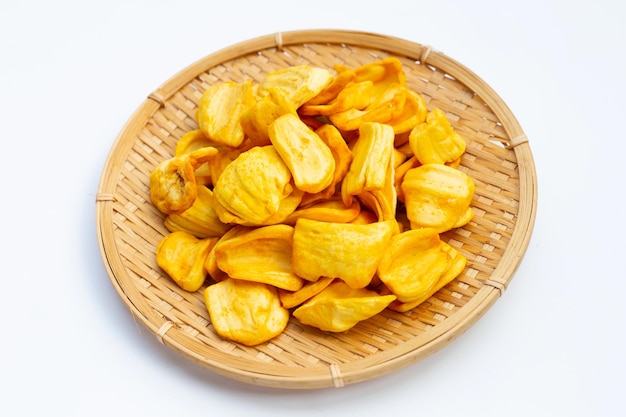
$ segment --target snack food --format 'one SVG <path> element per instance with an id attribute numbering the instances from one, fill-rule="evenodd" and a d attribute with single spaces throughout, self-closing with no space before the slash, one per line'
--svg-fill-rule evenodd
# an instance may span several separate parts
<path id="1" fill-rule="evenodd" d="M 456 168 L 465 149 L 463 138 L 454 131 L 442 112 L 435 108 L 429 112 L 421 95 L 408 88 L 400 61 L 391 57 L 353 69 L 335 65 L 335 74 L 325 69 L 303 66 L 291 67 L 268 74 L 263 81 L 211 86 L 203 95 L 197 115 L 199 128 L 184 136 L 174 158 L 154 169 L 154 205 L 166 215 L 168 229 L 215 240 L 201 256 L 206 277 L 205 300 L 214 329 L 223 337 L 247 345 L 260 344 L 278 335 L 291 314 L 302 323 L 327 331 L 345 331 L 387 308 L 403 311 L 413 308 L 462 272 L 466 258 L 440 239 L 438 234 L 472 220 L 471 201 L 474 189 L 471 178 Z M 176 184 L 181 192 L 166 193 L 166 184 Z M 239 296 L 242 305 L 229 307 Z M 245 316 L 260 313 L 260 321 Z M 256 336 L 252 336 L 254 326 L 260 326 Z"/>

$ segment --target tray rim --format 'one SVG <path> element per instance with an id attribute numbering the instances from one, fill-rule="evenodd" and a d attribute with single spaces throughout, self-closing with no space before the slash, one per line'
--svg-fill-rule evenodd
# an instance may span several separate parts
<path id="1" fill-rule="evenodd" d="M 528 248 L 534 225 L 537 207 L 537 185 L 534 162 L 528 140 L 517 120 L 503 100 L 479 77 L 459 62 L 431 48 L 412 41 L 381 34 L 348 30 L 319 30 L 312 29 L 276 33 L 255 38 L 235 44 L 210 54 L 189 65 L 162 84 L 143 101 L 122 128 L 114 142 L 104 164 L 96 198 L 97 207 L 96 222 L 98 243 L 106 271 L 116 291 L 134 316 L 155 335 L 160 342 L 184 355 L 188 359 L 220 375 L 243 382 L 270 387 L 302 389 L 337 387 L 364 381 L 393 372 L 434 353 L 457 338 L 475 323 L 503 294 L 518 268 Z M 491 278 L 456 314 L 461 320 L 446 320 L 428 332 L 378 354 L 357 361 L 324 368 L 290 368 L 285 366 L 281 374 L 244 370 L 246 363 L 259 365 L 242 357 L 232 361 L 217 360 L 200 354 L 193 346 L 199 343 L 177 329 L 168 321 L 151 312 L 151 308 L 139 293 L 138 289 L 119 279 L 115 265 L 122 264 L 111 230 L 107 230 L 107 225 L 112 224 L 113 190 L 117 183 L 111 172 L 119 172 L 124 162 L 113 158 L 119 152 L 127 153 L 135 142 L 125 138 L 135 138 L 143 127 L 134 125 L 133 120 L 150 118 L 169 98 L 192 79 L 213 66 L 261 50 L 307 43 L 343 44 L 384 50 L 390 53 L 413 58 L 451 75 L 481 97 L 501 122 L 511 141 L 503 145 L 513 149 L 516 156 L 519 176 L 520 196 L 516 223 L 508 245 Z"/>

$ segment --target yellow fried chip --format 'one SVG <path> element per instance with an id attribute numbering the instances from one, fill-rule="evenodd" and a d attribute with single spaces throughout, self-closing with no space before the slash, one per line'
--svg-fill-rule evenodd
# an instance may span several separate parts
<path id="1" fill-rule="evenodd" d="M 376 272 L 377 265 L 393 233 L 398 229 L 395 221 L 386 221 L 367 224 L 333 223 L 312 220 L 301 218 L 296 222 L 293 239 L 293 246 L 292 265 L 294 273 L 310 281 L 315 281 L 322 277 L 340 278 L 353 288 L 362 288 L 367 286 Z"/>
<path id="2" fill-rule="evenodd" d="M 408 218 L 412 228 L 431 227 L 442 233 L 453 228 L 458 227 L 471 219 L 474 213 L 470 206 L 475 187 L 473 180 L 465 173 L 457 169 L 441 164 L 426 164 L 409 170 L 405 175 L 401 185 Z"/>
<path id="3" fill-rule="evenodd" d="M 389 169 L 392 158 L 394 137 L 393 130 L 389 125 L 377 123 L 364 123 L 359 129 L 359 136 L 354 145 L 352 151 L 353 158 L 348 171 L 342 182 L 341 194 L 345 204 L 350 206 L 352 197 L 360 194 L 365 191 L 382 190 L 389 179 L 388 177 L 391 173 Z"/>
<path id="4" fill-rule="evenodd" d="M 373 291 L 362 288 L 358 289 L 352 288 L 342 281 L 336 280 L 311 299 L 292 312 L 295 317 L 304 324 L 312 326 L 324 331 L 335 332 L 345 332 L 360 322 L 369 319 L 384 310 L 390 303 L 397 298 L 393 295 L 380 295 Z"/>
<path id="5" fill-rule="evenodd" d="M 198 186 L 197 196 L 193 204 L 190 208 L 179 214 L 171 214 L 166 217 L 164 221 L 165 227 L 171 232 L 179 230 L 189 233 L 199 238 L 216 237 L 222 235 L 233 226 L 232 225 L 223 223 L 220 219 L 215 209 L 213 194 L 211 190 L 205 186 Z"/>
<path id="6" fill-rule="evenodd" d="M 442 275 L 434 286 L 422 297 L 410 302 L 402 302 L 398 300 L 393 301 L 389 306 L 389 309 L 400 312 L 406 312 L 416 307 L 421 304 L 446 285 L 461 274 L 467 263 L 466 257 L 448 244 L 441 242 L 442 246 L 442 250 L 446 251 L 451 256 L 451 262 L 450 266 Z"/>
<path id="7" fill-rule="evenodd" d="M 210 250 L 217 240 L 217 238 L 213 238 L 199 239 L 188 233 L 181 231 L 177 231 L 166 235 L 161 240 L 157 246 L 156 251 L 156 262 L 179 287 L 187 291 L 192 292 L 198 290 L 204 283 L 206 276 L 206 272 L 204 268 L 204 264 Z"/>
<path id="8" fill-rule="evenodd" d="M 445 271 L 449 268 L 451 261 L 449 254 L 442 247 L 439 235 L 436 230 L 428 228 L 407 231 L 393 236 L 378 266 L 378 276 L 385 285 L 403 303 L 415 301 L 429 294 Z"/>
<path id="9" fill-rule="evenodd" d="M 296 107 L 287 98 L 282 90 L 274 88 L 275 89 L 268 89 L 265 96 L 258 98 L 255 103 L 246 111 L 241 115 L 241 123 L 243 130 L 247 137 L 251 139 L 252 143 L 256 146 L 263 146 L 271 144 L 268 130 L 270 125 L 279 117 L 288 113 L 296 115 Z"/>
<path id="10" fill-rule="evenodd" d="M 290 309 L 299 305 L 316 295 L 327 287 L 335 278 L 323 277 L 314 282 L 306 282 L 302 287 L 302 288 L 296 291 L 290 291 L 279 289 L 278 293 L 283 307 Z"/>
<path id="11" fill-rule="evenodd" d="M 294 274 L 291 268 L 293 227 L 282 224 L 278 224 L 257 228 L 228 239 L 216 246 L 214 255 L 218 268 L 227 273 L 229 277 L 249 281 L 262 282 L 284 290 L 296 291 L 300 289 L 304 283 L 303 279 Z"/>
<path id="12" fill-rule="evenodd" d="M 295 115 L 288 113 L 276 119 L 269 127 L 268 133 L 272 144 L 291 172 L 295 184 L 298 189 L 310 193 L 317 193 L 327 188 L 333 181 L 335 170 L 335 160 L 330 149 L 319 136 Z"/>
<path id="13" fill-rule="evenodd" d="M 211 140 L 230 147 L 237 147 L 242 144 L 245 136 L 240 120 L 243 113 L 254 103 L 251 80 L 240 83 L 227 81 L 212 85 L 204 92 L 200 100 L 196 117 L 200 130 Z"/>
<path id="14" fill-rule="evenodd" d="M 289 311 L 281 305 L 276 288 L 265 284 L 229 278 L 209 286 L 204 291 L 204 300 L 213 327 L 218 335 L 226 339 L 248 346 L 254 346 L 270 340 L 279 335 L 285 328 L 289 320 Z"/>
<path id="15" fill-rule="evenodd" d="M 293 107 L 298 108 L 317 95 L 333 81 L 333 76 L 332 72 L 326 69 L 304 65 L 298 65 L 276 70 L 266 75 L 259 85 L 258 94 L 261 96 L 265 95 L 276 89 L 281 91 L 287 99 L 291 101 Z"/>
<path id="16" fill-rule="evenodd" d="M 215 199 L 218 204 L 215 208 L 221 220 L 225 223 L 249 224 L 264 225 L 281 210 L 281 205 L 288 196 L 293 193 L 292 178 L 291 173 L 272 145 L 262 147 L 255 147 L 239 155 L 236 159 L 226 166 L 218 179 L 213 191 Z"/>
<path id="17" fill-rule="evenodd" d="M 204 269 L 215 282 L 218 282 L 228 278 L 228 275 L 218 267 L 215 252 L 216 248 L 222 245 L 228 240 L 234 238 L 251 230 L 251 227 L 240 225 L 235 225 L 221 236 L 212 247 L 204 263 Z"/>
<path id="18" fill-rule="evenodd" d="M 465 151 L 466 147 L 465 140 L 453 129 L 442 110 L 435 109 L 429 113 L 425 122 L 418 125 L 411 131 L 409 138 L 410 147 L 415 155 L 422 164 L 437 163 L 441 164 L 450 163 L 460 158 Z"/>
<path id="19" fill-rule="evenodd" d="M 159 163 L 151 172 L 149 178 L 149 189 L 151 202 L 160 211 L 165 214 L 179 214 L 190 208 L 193 204 L 197 196 L 198 185 L 195 174 L 195 170 L 203 164 L 211 160 L 219 151 L 213 147 L 204 147 L 185 154 L 167 159 Z"/>
<path id="20" fill-rule="evenodd" d="M 299 207 L 282 222 L 293 226 L 299 218 L 305 218 L 313 220 L 328 222 L 343 223 L 351 222 L 360 214 L 360 205 L 358 201 L 354 200 L 351 206 L 347 207 L 338 197 L 332 199 L 322 200 L 308 205 Z"/>

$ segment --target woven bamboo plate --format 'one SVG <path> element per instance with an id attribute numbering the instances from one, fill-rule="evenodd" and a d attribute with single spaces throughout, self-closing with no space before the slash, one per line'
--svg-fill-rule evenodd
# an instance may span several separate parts
<path id="1" fill-rule="evenodd" d="M 187 67 L 155 90 L 140 106 L 122 129 L 111 150 L 103 170 L 96 199 L 98 239 L 103 262 L 114 287 L 133 315 L 165 345 L 212 372 L 246 383 L 279 388 L 304 389 L 344 386 L 378 377 L 417 361 L 449 344 L 480 318 L 502 294 L 511 280 L 528 246 L 535 219 L 537 196 L 535 167 L 527 138 L 509 108 L 487 84 L 458 62 L 423 45 L 379 34 L 330 30 L 291 31 L 257 38 L 214 53 Z M 460 168 L 474 179 L 476 187 L 473 203 L 475 218 L 465 227 L 447 233 L 442 237 L 467 257 L 468 265 L 459 277 L 408 314 L 386 311 L 342 334 L 328 334 L 303 326 L 293 318 L 284 333 L 268 343 L 252 348 L 222 340 L 213 331 L 200 293 L 187 293 L 179 289 L 155 264 L 155 247 L 165 233 L 162 216 L 149 200 L 148 174 L 158 162 L 173 155 L 174 144 L 185 132 L 196 127 L 194 114 L 203 91 L 210 85 L 226 80 L 241 81 L 248 77 L 258 82 L 270 71 L 292 65 L 307 64 L 330 68 L 338 62 L 353 68 L 389 56 L 399 57 L 404 66 L 409 86 L 422 94 L 430 108 L 437 107 L 445 111 L 452 124 L 469 143 Z"/>

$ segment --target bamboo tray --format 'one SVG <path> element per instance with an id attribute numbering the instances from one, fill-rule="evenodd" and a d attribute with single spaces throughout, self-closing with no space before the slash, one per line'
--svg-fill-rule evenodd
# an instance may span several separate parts
<path id="1" fill-rule="evenodd" d="M 104 265 L 114 287 L 133 315 L 165 345 L 208 370 L 232 379 L 262 386 L 296 389 L 339 387 L 376 378 L 418 361 L 451 343 L 481 317 L 505 291 L 527 249 L 535 220 L 537 199 L 536 173 L 528 141 L 518 122 L 506 105 L 488 85 L 460 63 L 426 46 L 397 38 L 370 33 L 330 30 L 310 30 L 280 33 L 250 40 L 211 54 L 181 71 L 154 91 L 139 107 L 120 132 L 105 163 L 96 199 L 98 241 Z M 307 64 L 330 68 L 338 62 L 353 67 L 394 55 L 403 62 L 409 86 L 422 94 L 430 108 L 437 107 L 445 111 L 452 125 L 469 142 L 460 168 L 474 178 L 476 189 L 473 204 L 476 218 L 464 227 L 441 236 L 468 258 L 468 266 L 461 275 L 414 310 L 405 314 L 386 311 L 342 334 L 329 334 L 302 326 L 293 317 L 283 334 L 267 343 L 251 348 L 223 340 L 212 330 L 200 292 L 187 293 L 179 289 L 155 264 L 155 247 L 165 233 L 162 216 L 149 200 L 148 175 L 157 162 L 172 156 L 176 141 L 187 131 L 196 127 L 194 114 L 203 91 L 210 85 L 226 80 L 241 81 L 248 77 L 258 82 L 270 71 L 292 65 Z"/>

